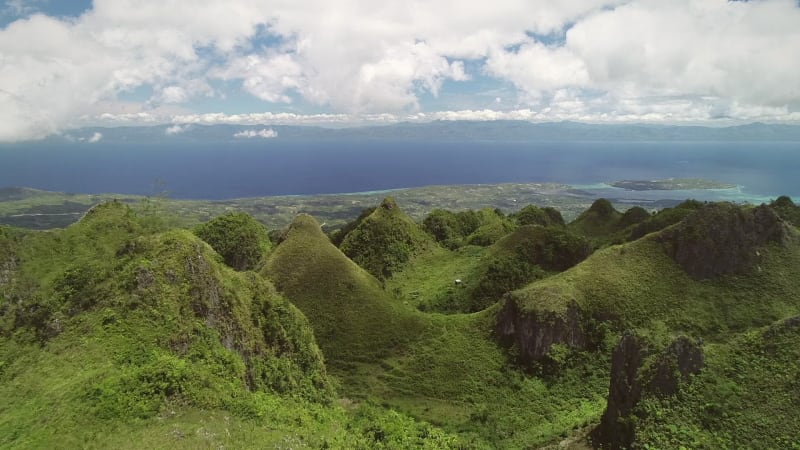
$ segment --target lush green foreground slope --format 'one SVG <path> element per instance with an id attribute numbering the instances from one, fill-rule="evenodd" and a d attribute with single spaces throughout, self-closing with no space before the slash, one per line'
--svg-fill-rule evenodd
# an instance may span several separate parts
<path id="1" fill-rule="evenodd" d="M 435 212 L 420 225 L 410 219 L 389 199 L 330 240 L 313 217 L 300 214 L 271 246 L 264 228 L 245 215 L 226 215 L 192 231 L 168 228 L 152 214 L 138 214 L 119 202 L 103 203 L 65 231 L 37 232 L 0 228 L 0 447 L 243 448 L 537 448 L 562 442 L 566 446 L 605 445 L 587 438 L 596 424 L 626 431 L 631 447 L 798 448 L 798 331 L 797 320 L 780 321 L 800 314 L 800 241 L 792 224 L 797 207 L 787 198 L 768 209 L 691 203 L 653 215 L 639 209 L 621 213 L 601 201 L 569 225 L 552 210 L 530 207 L 508 217 L 491 210 L 469 213 Z M 619 417 L 609 413 L 621 389 L 616 381 L 629 375 L 645 386 Z M 671 375 L 671 353 L 681 351 L 704 355 L 689 376 Z M 623 346 L 632 331 L 650 347 Z M 615 375 L 621 359 L 645 362 Z"/>

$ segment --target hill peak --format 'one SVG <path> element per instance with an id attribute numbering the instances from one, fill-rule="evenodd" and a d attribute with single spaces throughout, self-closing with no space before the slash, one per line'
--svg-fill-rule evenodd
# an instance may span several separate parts
<path id="1" fill-rule="evenodd" d="M 760 248 L 769 243 L 785 243 L 789 237 L 789 228 L 774 210 L 764 205 L 748 209 L 728 203 L 716 203 L 707 205 L 691 214 L 679 224 L 665 231 L 659 236 L 659 240 L 667 245 L 667 253 L 694 279 L 709 278 L 728 273 L 744 273 L 755 267 L 761 258 Z"/>
<path id="2" fill-rule="evenodd" d="M 392 197 L 387 197 L 381 202 L 380 206 L 349 233 L 344 238 L 340 247 L 341 251 L 359 265 L 379 279 L 386 279 L 406 264 L 410 259 L 435 246 L 433 240 L 407 215 L 399 207 Z"/>
<path id="3" fill-rule="evenodd" d="M 383 199 L 380 205 L 381 209 L 390 211 L 393 210 L 398 210 L 400 209 L 397 204 L 395 199 L 392 196 L 388 196 Z"/>
<path id="4" fill-rule="evenodd" d="M 325 236 L 318 221 L 310 215 L 305 213 L 299 213 L 294 219 L 290 225 L 289 229 L 291 233 L 294 231 L 316 235 Z"/>
<path id="5" fill-rule="evenodd" d="M 610 217 L 616 212 L 613 206 L 609 200 L 601 198 L 592 203 L 588 211 L 596 214 L 601 217 Z"/>

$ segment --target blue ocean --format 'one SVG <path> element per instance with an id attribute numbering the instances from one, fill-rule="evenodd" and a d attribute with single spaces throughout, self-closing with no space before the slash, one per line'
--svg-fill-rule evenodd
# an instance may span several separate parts
<path id="1" fill-rule="evenodd" d="M 514 182 L 556 182 L 585 187 L 622 179 L 705 178 L 737 184 L 743 197 L 773 197 L 784 193 L 800 199 L 800 142 L 463 142 L 360 140 L 274 140 L 255 142 L 132 145 L 128 143 L 66 144 L 41 143 L 0 146 L 0 186 L 25 186 L 48 190 L 82 193 L 152 194 L 155 185 L 175 199 L 221 199 L 272 195 L 348 193 L 445 184 L 480 184 Z"/>

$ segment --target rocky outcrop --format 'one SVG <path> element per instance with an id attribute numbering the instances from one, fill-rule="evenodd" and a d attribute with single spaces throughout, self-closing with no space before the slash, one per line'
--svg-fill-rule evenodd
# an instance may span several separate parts
<path id="1" fill-rule="evenodd" d="M 772 209 L 764 205 L 749 210 L 727 203 L 717 203 L 708 205 L 690 215 L 682 222 L 676 226 L 663 232 L 658 239 L 665 244 L 666 251 L 693 279 L 703 279 L 730 273 L 744 273 L 753 269 L 758 263 L 761 257 L 760 249 L 767 243 L 785 243 L 789 236 L 788 227 Z"/>
<path id="2" fill-rule="evenodd" d="M 495 334 L 502 345 L 509 347 L 515 346 L 518 351 L 519 362 L 524 366 L 529 366 L 533 363 L 541 361 L 546 357 L 553 344 L 563 344 L 571 348 L 582 349 L 587 347 L 587 335 L 581 323 L 581 314 L 577 304 L 571 303 L 563 313 L 547 311 L 526 311 L 520 308 L 512 295 L 507 294 L 505 298 L 505 304 L 498 315 L 495 327 Z"/>
<path id="3" fill-rule="evenodd" d="M 661 352 L 654 351 L 645 339 L 630 332 L 626 332 L 612 353 L 611 370 L 607 406 L 600 423 L 591 433 L 592 444 L 597 448 L 612 449 L 629 448 L 636 438 L 635 422 L 636 409 L 643 396 L 654 395 L 667 396 L 676 394 L 681 383 L 688 383 L 690 375 L 700 372 L 704 364 L 704 354 L 700 343 L 683 336 L 677 338 Z"/>
<path id="4" fill-rule="evenodd" d="M 677 394 L 680 383 L 688 383 L 690 375 L 699 373 L 704 365 L 704 354 L 702 348 L 698 342 L 692 340 L 685 336 L 680 336 L 674 340 L 656 361 L 652 367 L 648 377 L 647 392 L 668 396 Z"/>

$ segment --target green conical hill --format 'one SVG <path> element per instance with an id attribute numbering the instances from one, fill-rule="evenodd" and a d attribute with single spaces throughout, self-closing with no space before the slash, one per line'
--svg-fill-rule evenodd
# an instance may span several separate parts
<path id="1" fill-rule="evenodd" d="M 535 205 L 528 205 L 510 216 L 515 219 L 518 225 L 564 226 L 565 224 L 561 213 L 557 210 L 551 207 L 545 207 L 541 208 Z"/>
<path id="2" fill-rule="evenodd" d="M 301 214 L 292 222 L 285 240 L 278 245 L 268 259 L 264 274 L 308 317 L 327 360 L 334 362 L 368 360 L 387 355 L 398 346 L 408 342 L 422 330 L 424 323 L 420 317 L 400 305 L 383 291 L 378 280 L 352 261 L 333 245 L 311 216 Z"/>
<path id="3" fill-rule="evenodd" d="M 406 265 L 414 257 L 437 246 L 433 240 L 409 217 L 403 212 L 392 198 L 388 197 L 367 217 L 345 236 L 340 246 L 341 251 L 360 266 L 379 279 L 386 279 Z"/>
<path id="4" fill-rule="evenodd" d="M 485 208 L 478 211 L 469 210 L 465 211 L 453 212 L 441 209 L 435 209 L 424 218 L 422 226 L 424 230 L 443 246 L 450 249 L 462 248 L 465 244 L 484 246 L 489 246 L 514 229 L 515 223 L 498 209 Z"/>
<path id="5" fill-rule="evenodd" d="M 573 221 L 568 224 L 568 228 L 574 232 L 597 240 L 601 240 L 609 238 L 615 233 L 620 231 L 625 227 L 621 223 L 622 213 L 616 210 L 608 200 L 604 199 L 598 199 L 592 204 L 590 208 L 582 213 Z"/>
<path id="6" fill-rule="evenodd" d="M 0 412 L 0 446 L 47 446 L 57 441 L 60 447 L 81 447 L 94 440 L 102 442 L 109 437 L 96 432 L 99 428 L 152 420 L 167 405 L 183 408 L 224 409 L 246 415 L 259 409 L 262 400 L 284 394 L 313 401 L 328 401 L 331 389 L 322 358 L 306 318 L 267 282 L 254 273 L 240 274 L 224 266 L 211 248 L 188 231 L 154 232 L 124 204 L 110 203 L 95 207 L 78 223 L 63 231 L 27 233 L 19 244 L 15 269 L 1 288 L 6 299 L 0 305 L 0 394 L 4 399 Z"/>

